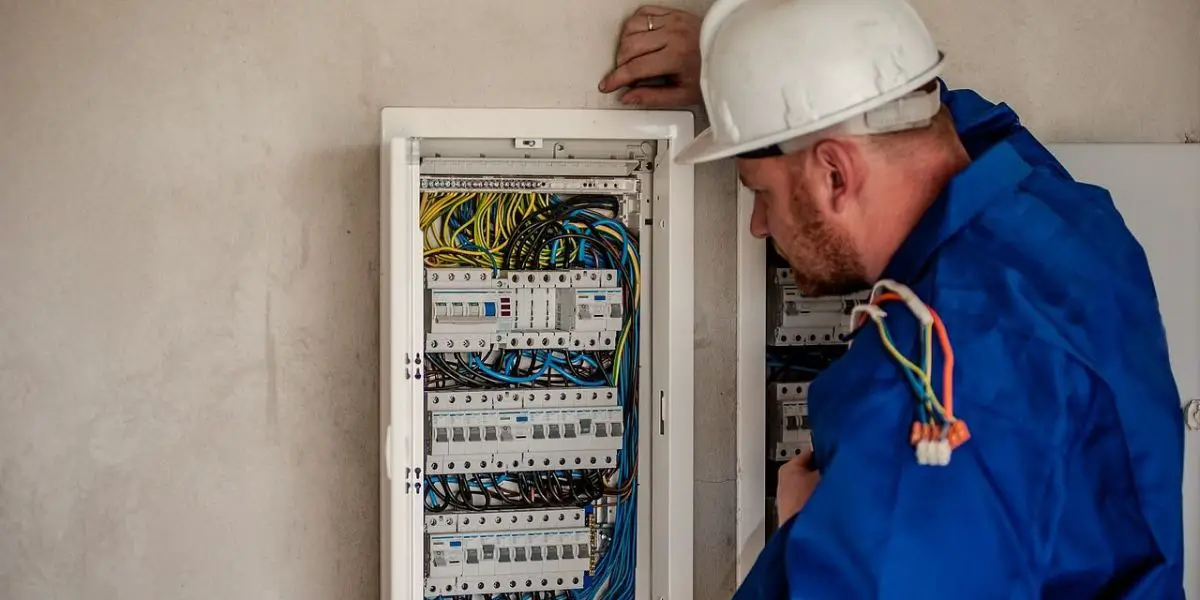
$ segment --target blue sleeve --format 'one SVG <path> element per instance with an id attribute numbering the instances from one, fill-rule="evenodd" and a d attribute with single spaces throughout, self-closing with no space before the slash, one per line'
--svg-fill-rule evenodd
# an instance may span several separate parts
<path id="1" fill-rule="evenodd" d="M 853 351 L 822 384 L 822 391 L 842 393 L 817 419 L 823 430 L 814 430 L 822 479 L 804 509 L 774 536 L 737 597 L 806 600 L 878 599 L 883 600 L 928 600 L 932 598 L 1015 599 L 1039 597 L 1039 565 L 1045 562 L 1057 510 L 1061 511 L 1061 458 L 1069 436 L 1068 402 L 1086 394 L 1088 374 L 1064 355 L 1019 335 L 983 331 L 969 334 L 960 326 L 956 344 L 955 413 L 969 424 L 973 438 L 955 452 L 948 468 L 919 466 L 908 441 L 914 400 L 894 364 L 877 352 Z"/>

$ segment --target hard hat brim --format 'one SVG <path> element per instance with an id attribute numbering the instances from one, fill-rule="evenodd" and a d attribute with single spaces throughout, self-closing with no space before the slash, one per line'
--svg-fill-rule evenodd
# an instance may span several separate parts
<path id="1" fill-rule="evenodd" d="M 858 115 L 865 113 L 906 95 L 920 88 L 938 77 L 944 64 L 944 55 L 939 53 L 938 61 L 929 69 L 914 78 L 909 82 L 872 99 L 854 105 L 798 128 L 787 130 L 768 136 L 739 143 L 720 143 L 715 138 L 713 127 L 707 128 L 690 143 L 680 150 L 675 159 L 675 163 L 683 165 L 693 165 L 731 157 L 746 152 L 763 148 L 831 127 Z"/>

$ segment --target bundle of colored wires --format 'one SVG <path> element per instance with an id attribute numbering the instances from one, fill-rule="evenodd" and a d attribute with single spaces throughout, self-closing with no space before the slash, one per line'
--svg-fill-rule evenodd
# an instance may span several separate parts
<path id="1" fill-rule="evenodd" d="M 493 388 L 500 384 L 516 387 L 548 387 L 561 386 L 594 387 L 611 385 L 612 358 L 601 353 L 552 350 L 498 350 L 482 353 L 431 354 L 428 358 L 430 366 L 427 389 L 472 389 Z"/>
<path id="2" fill-rule="evenodd" d="M 426 476 L 425 507 L 432 512 L 442 512 L 451 509 L 459 511 L 480 511 L 498 508 L 525 509 L 572 506 L 583 507 L 604 496 L 605 487 L 601 471 L 546 471 L 499 474 L 476 473 L 472 474 Z"/>
<path id="3" fill-rule="evenodd" d="M 969 439 L 970 435 L 965 422 L 955 417 L 953 410 L 953 377 L 954 355 L 944 323 L 935 311 L 923 303 L 905 286 L 889 281 L 877 283 L 876 289 L 885 288 L 897 290 L 876 295 L 873 291 L 870 305 L 855 308 L 855 314 L 862 313 L 874 321 L 884 348 L 900 366 L 916 397 L 914 422 L 910 434 L 910 441 L 917 449 L 920 464 L 941 465 L 948 464 L 951 452 Z M 920 344 L 921 356 L 919 366 L 897 348 L 885 320 L 886 314 L 881 307 L 888 303 L 899 303 L 905 305 L 916 315 L 921 326 Z M 933 340 L 935 332 L 942 352 L 942 393 L 940 399 L 933 382 Z"/>
<path id="4" fill-rule="evenodd" d="M 497 257 L 505 250 L 512 231 L 536 210 L 549 204 L 554 197 L 545 194 L 468 192 L 424 192 L 421 199 L 420 226 L 425 235 L 425 264 L 432 267 L 478 267 L 498 269 Z"/>
<path id="5" fill-rule="evenodd" d="M 827 368 L 844 353 L 845 348 L 840 346 L 828 346 L 817 348 L 811 347 L 781 347 L 769 349 L 767 355 L 768 383 L 787 381 L 807 381 L 813 379 L 818 373 Z"/>

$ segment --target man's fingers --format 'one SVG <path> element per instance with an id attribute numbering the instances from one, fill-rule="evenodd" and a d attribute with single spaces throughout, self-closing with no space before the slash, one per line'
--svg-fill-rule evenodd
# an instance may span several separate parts
<path id="1" fill-rule="evenodd" d="M 620 100 L 624 105 L 652 108 L 675 107 L 681 106 L 687 103 L 689 99 L 688 91 L 681 87 L 662 87 L 652 88 L 648 87 L 632 89 L 621 96 Z"/>
<path id="2" fill-rule="evenodd" d="M 661 6 L 651 5 L 641 5 L 634 13 L 635 15 L 650 16 L 665 16 L 675 12 L 674 9 Z"/>
<path id="3" fill-rule="evenodd" d="M 673 64 L 661 53 L 654 53 L 642 56 L 633 59 L 620 66 L 602 80 L 600 90 L 606 92 L 625 87 L 638 80 L 673 74 Z"/>
<path id="4" fill-rule="evenodd" d="M 640 8 L 624 22 L 621 34 L 625 36 L 649 31 L 649 25 L 652 20 L 655 27 L 654 32 L 663 29 L 669 23 L 674 21 L 672 10 L 659 7 L 650 6 Z"/>
<path id="5" fill-rule="evenodd" d="M 665 48 L 669 41 L 669 36 L 662 32 L 656 31 L 635 34 L 623 38 L 617 51 L 616 62 L 618 66 L 623 65 L 633 59 Z"/>

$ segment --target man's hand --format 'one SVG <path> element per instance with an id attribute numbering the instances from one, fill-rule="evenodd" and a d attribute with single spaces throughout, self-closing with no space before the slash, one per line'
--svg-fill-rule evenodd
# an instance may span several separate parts
<path id="1" fill-rule="evenodd" d="M 701 67 L 699 36 L 702 21 L 700 17 L 684 11 L 654 6 L 642 6 L 624 23 L 616 56 L 617 68 L 608 74 L 599 84 L 600 91 L 607 93 L 629 86 L 635 86 L 620 97 L 623 104 L 650 107 L 682 107 L 703 103 L 699 84 Z M 636 82 L 665 77 L 665 85 L 638 87 Z"/>
<path id="2" fill-rule="evenodd" d="M 812 456 L 811 450 L 805 450 L 798 456 L 781 466 L 778 472 L 778 477 L 776 497 L 776 504 L 778 523 L 780 527 L 788 521 L 800 511 L 811 496 L 820 480 L 819 472 L 810 468 L 810 463 Z"/>

